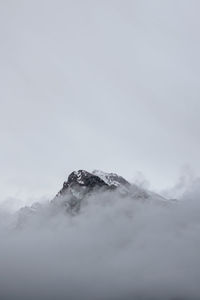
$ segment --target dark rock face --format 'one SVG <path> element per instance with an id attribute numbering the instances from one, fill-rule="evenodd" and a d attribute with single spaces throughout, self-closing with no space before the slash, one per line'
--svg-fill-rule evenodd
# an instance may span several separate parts
<path id="1" fill-rule="evenodd" d="M 118 189 L 121 194 L 125 194 L 129 191 L 130 183 L 124 179 L 124 178 L 113 173 L 107 173 L 100 171 L 95 171 L 91 173 L 84 170 L 77 170 L 79 171 L 74 171 L 68 176 L 68 180 L 64 182 L 62 189 L 59 192 L 54 199 L 53 202 L 58 201 L 60 202 L 59 197 L 64 197 L 62 201 L 67 208 L 68 211 L 73 212 L 78 212 L 80 208 L 81 203 L 84 198 L 90 195 L 94 191 L 112 191 Z"/>
<path id="2" fill-rule="evenodd" d="M 67 191 L 75 188 L 76 189 L 83 187 L 86 191 L 96 188 L 106 187 L 108 188 L 110 186 L 99 177 L 84 170 L 78 170 L 80 171 L 75 171 L 70 174 L 67 181 L 65 183 L 64 181 L 63 187 L 59 193 L 58 194 L 58 195 L 62 195 L 66 193 Z"/>
<path id="3" fill-rule="evenodd" d="M 22 208 L 18 213 L 17 227 L 21 228 L 29 219 L 31 220 L 38 214 L 43 216 L 43 214 L 46 210 L 53 215 L 57 212 L 64 211 L 72 215 L 76 215 L 80 210 L 82 205 L 87 204 L 87 200 L 92 196 L 98 197 L 102 193 L 106 192 L 105 195 L 107 198 L 107 191 L 108 193 L 112 192 L 112 197 L 121 197 L 121 199 L 128 197 L 134 201 L 145 201 L 149 199 L 161 203 L 166 203 L 166 199 L 152 192 L 143 189 L 134 184 L 131 184 L 121 176 L 114 173 L 108 173 L 96 170 L 91 173 L 84 170 L 80 170 L 72 172 L 68 177 L 68 180 L 64 182 L 62 189 L 58 193 L 49 203 L 49 205 L 45 205 L 36 203 L 29 207 Z"/>
<path id="4" fill-rule="evenodd" d="M 102 179 L 95 175 L 83 170 L 78 170 L 80 171 L 75 171 L 70 174 L 68 178 L 68 184 L 71 184 L 69 185 L 76 183 L 82 186 L 90 187 L 91 188 L 98 187 L 107 186 L 107 185 Z"/>

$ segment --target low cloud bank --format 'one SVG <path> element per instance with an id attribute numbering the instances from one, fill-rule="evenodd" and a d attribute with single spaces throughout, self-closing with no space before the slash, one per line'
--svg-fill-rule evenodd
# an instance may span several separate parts
<path id="1" fill-rule="evenodd" d="M 123 300 L 155 300 L 200 299 L 200 183 L 197 179 L 184 194 L 179 201 L 165 202 L 151 201 L 120 196 L 117 192 L 95 194 L 91 196 L 83 203 L 80 213 L 76 215 L 67 215 L 61 204 L 57 206 L 46 203 L 35 213 L 28 215 L 23 222 L 22 226 L 19 226 L 18 214 L 1 213 L 0 230 L 0 299 L 52 299 Z"/>

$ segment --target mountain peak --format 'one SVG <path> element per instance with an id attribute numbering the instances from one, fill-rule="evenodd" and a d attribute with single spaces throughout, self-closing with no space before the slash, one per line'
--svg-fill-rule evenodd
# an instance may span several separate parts
<path id="1" fill-rule="evenodd" d="M 50 206 L 48 207 L 55 209 L 55 211 L 60 207 L 65 207 L 66 211 L 72 213 L 76 213 L 80 210 L 81 204 L 86 199 L 93 195 L 93 192 L 98 192 L 97 195 L 102 192 L 114 192 L 113 197 L 118 196 L 123 198 L 128 197 L 133 200 L 144 201 L 148 199 L 153 201 L 157 201 L 162 204 L 166 199 L 161 196 L 154 193 L 146 190 L 134 184 L 129 183 L 126 179 L 114 173 L 107 173 L 99 170 L 95 170 L 91 173 L 85 170 L 77 170 L 70 173 L 67 179 L 63 184 L 62 188 L 57 194 L 50 202 Z M 44 207 L 40 204 L 35 204 L 30 207 L 26 207 L 20 210 L 19 215 L 19 224 L 23 223 L 28 217 L 36 214 Z"/>
<path id="2" fill-rule="evenodd" d="M 68 191 L 78 187 L 82 188 L 86 188 L 90 190 L 94 188 L 98 188 L 107 186 L 108 188 L 108 184 L 98 176 L 96 176 L 96 175 L 84 170 L 77 170 L 79 171 L 74 171 L 68 176 L 68 180 L 64 182 L 63 187 L 58 194 L 58 195 L 62 195 L 66 193 Z"/>
<path id="3" fill-rule="evenodd" d="M 95 170 L 91 173 L 85 170 L 77 170 L 79 171 L 74 171 L 68 176 L 68 180 L 64 182 L 62 189 L 61 189 L 57 195 L 63 195 L 69 191 L 74 195 L 73 191 L 79 189 L 87 191 L 91 191 L 92 189 L 101 188 L 103 187 L 109 189 L 113 189 L 117 188 L 121 186 L 128 186 L 131 184 L 122 177 L 114 173 L 107 173 L 99 170 Z"/>

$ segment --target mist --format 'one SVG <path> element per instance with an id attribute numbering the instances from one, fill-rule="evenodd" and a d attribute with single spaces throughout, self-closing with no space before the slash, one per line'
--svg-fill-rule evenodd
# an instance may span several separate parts
<path id="1" fill-rule="evenodd" d="M 188 163 L 200 176 L 199 147 L 200 75 L 200 64 L 199 55 L 200 49 L 199 18 L 200 4 L 199 0 L 106 0 L 16 0 L 1 0 L 0 5 L 0 77 L 1 81 L 0 98 L 0 131 L 1 137 L 0 174 L 1 178 L 0 185 L 1 193 L 4 199 L 9 197 L 18 198 L 29 203 L 29 198 L 49 197 L 57 192 L 57 188 L 64 177 L 75 169 L 84 169 L 88 170 L 99 169 L 120 174 L 132 181 L 136 171 L 141 171 L 151 182 L 152 188 L 165 189 L 176 181 L 181 166 Z"/>
<path id="2" fill-rule="evenodd" d="M 0 300 L 24 299 L 45 300 L 193 300 L 200 299 L 200 145 L 199 141 L 200 123 L 199 117 L 200 107 L 200 62 L 199 58 L 200 48 L 200 2 L 196 0 L 133 0 L 1 0 L 0 5 L 0 135 L 1 140 L 0 171 Z M 94 193 L 82 201 L 80 211 L 75 213 L 66 211 L 67 196 L 52 201 L 62 180 L 75 169 L 84 169 L 90 172 L 96 168 L 119 174 L 137 185 L 144 195 L 149 188 L 165 198 L 158 197 L 152 192 L 150 198 L 125 196 L 116 191 Z M 185 168 L 178 182 L 174 184 L 179 175 L 180 168 L 188 164 L 194 172 Z"/>
<path id="3" fill-rule="evenodd" d="M 0 228 L 0 299 L 7 299 L 131 299 L 200 299 L 200 261 L 199 257 L 200 249 L 200 198 L 200 180 L 196 179 L 184 193 L 180 200 L 159 202 L 153 197 L 149 200 L 141 200 L 128 197 L 122 197 L 117 191 L 91 194 L 87 199 L 83 201 L 80 212 L 76 214 L 70 214 L 65 211 L 62 204 L 65 199 L 60 198 L 54 204 L 50 201 L 43 203 L 33 214 L 25 214 L 23 209 L 16 213 L 2 214 Z M 24 214 L 27 218 L 21 218 Z"/>

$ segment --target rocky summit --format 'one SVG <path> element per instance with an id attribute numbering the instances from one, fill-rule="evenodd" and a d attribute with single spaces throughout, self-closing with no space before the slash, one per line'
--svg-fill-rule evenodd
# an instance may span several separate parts
<path id="1" fill-rule="evenodd" d="M 95 191 L 112 191 L 118 189 L 122 189 L 130 186 L 130 183 L 123 178 L 114 173 L 107 173 L 100 171 L 95 170 L 91 173 L 87 171 L 83 170 L 79 170 L 77 171 L 73 171 L 68 177 L 67 181 L 64 182 L 61 190 L 59 191 L 54 200 L 58 201 L 60 197 L 64 197 L 65 199 L 64 201 L 70 210 L 72 209 L 77 210 L 80 208 L 80 203 L 83 198 L 88 195 Z"/>
<path id="2" fill-rule="evenodd" d="M 95 188 L 108 187 L 109 185 L 103 180 L 98 176 L 95 175 L 84 170 L 80 170 L 78 171 L 74 171 L 68 176 L 68 180 L 64 182 L 62 189 L 59 191 L 58 195 L 63 195 L 69 191 L 70 191 L 74 190 L 72 189 L 85 188 L 87 191 Z"/>
<path id="3" fill-rule="evenodd" d="M 79 171 L 74 171 L 68 176 L 67 181 L 63 182 L 63 186 L 54 198 L 50 201 L 49 206 L 44 207 L 41 203 L 35 203 L 31 206 L 20 209 L 18 218 L 20 226 L 32 216 L 37 214 L 41 211 L 51 209 L 56 212 L 60 207 L 68 212 L 78 212 L 80 209 L 82 201 L 89 196 L 94 192 L 99 192 L 120 190 L 119 191 L 121 195 L 127 194 L 132 186 L 129 182 L 122 177 L 114 173 L 107 173 L 102 171 L 96 170 L 91 173 L 85 170 L 77 170 Z"/>
<path id="4" fill-rule="evenodd" d="M 87 171 L 83 170 L 77 170 L 79 171 L 74 171 L 68 176 L 68 180 L 63 183 L 63 186 L 56 196 L 56 197 L 60 196 L 64 196 L 65 194 L 69 193 L 76 197 L 80 198 L 81 197 L 89 192 L 99 190 L 101 187 L 105 190 L 113 190 L 120 187 L 126 187 L 130 186 L 130 183 L 121 176 L 118 175 L 114 173 L 107 173 L 102 171 L 96 170 L 95 170 L 91 173 Z"/>
<path id="5" fill-rule="evenodd" d="M 72 209 L 79 210 L 82 200 L 86 197 L 90 196 L 93 192 L 116 191 L 119 196 L 123 197 L 129 197 L 133 199 L 133 200 L 146 201 L 146 200 L 162 202 L 166 200 L 166 199 L 159 195 L 150 191 L 146 190 L 139 186 L 130 183 L 125 179 L 121 176 L 114 173 L 108 173 L 98 170 L 94 170 L 93 172 L 89 172 L 84 170 L 79 170 L 77 171 L 73 171 L 68 177 L 67 181 L 64 182 L 62 189 L 58 193 L 53 201 L 57 203 L 63 202 L 70 210 Z"/>
<path id="6" fill-rule="evenodd" d="M 57 212 L 61 210 L 70 213 L 78 213 L 80 210 L 82 205 L 86 204 L 88 199 L 93 196 L 97 199 L 102 199 L 101 193 L 108 192 L 108 193 L 112 192 L 112 197 L 116 198 L 121 197 L 122 200 L 127 197 L 133 201 L 137 201 L 141 202 L 147 201 L 152 202 L 157 202 L 161 204 L 167 204 L 166 199 L 159 195 L 150 191 L 146 190 L 141 187 L 129 182 L 121 176 L 114 173 L 107 173 L 102 171 L 96 170 L 90 172 L 83 170 L 78 170 L 71 173 L 63 184 L 63 186 L 56 196 L 51 200 L 46 205 L 41 203 L 34 203 L 32 206 L 21 208 L 18 214 L 18 219 L 17 223 L 19 227 L 21 226 L 29 220 L 34 216 L 42 215 L 45 213 L 55 214 Z"/>

